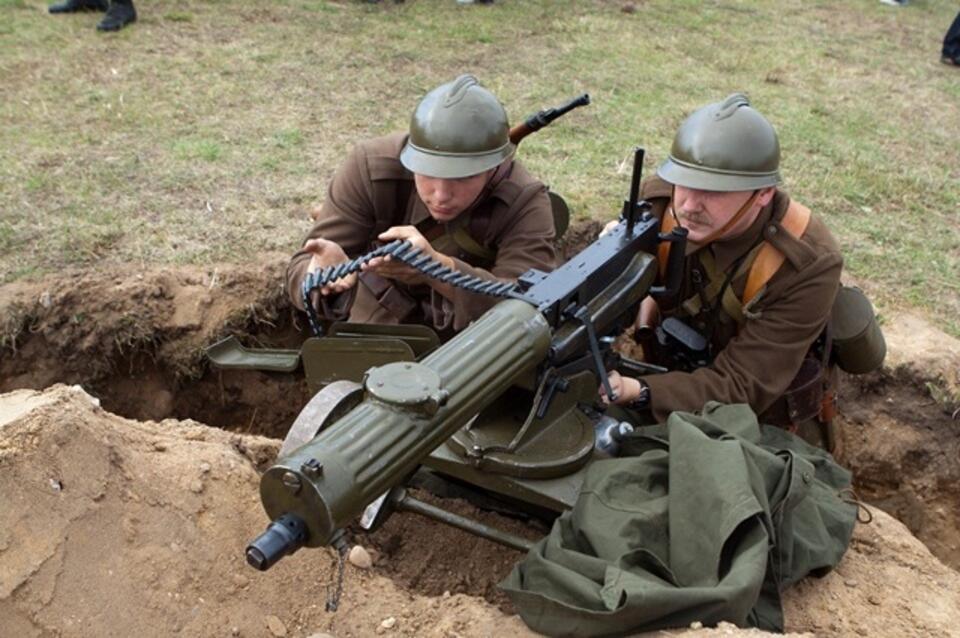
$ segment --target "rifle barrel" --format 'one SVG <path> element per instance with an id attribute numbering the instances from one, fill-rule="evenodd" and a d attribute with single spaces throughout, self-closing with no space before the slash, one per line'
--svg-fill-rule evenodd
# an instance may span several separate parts
<path id="1" fill-rule="evenodd" d="M 523 122 L 515 126 L 510 130 L 509 135 L 511 143 L 517 144 L 528 135 L 548 125 L 556 119 L 564 115 L 573 109 L 590 104 L 590 98 L 589 94 L 585 93 L 558 107 L 542 110 L 530 116 Z"/>

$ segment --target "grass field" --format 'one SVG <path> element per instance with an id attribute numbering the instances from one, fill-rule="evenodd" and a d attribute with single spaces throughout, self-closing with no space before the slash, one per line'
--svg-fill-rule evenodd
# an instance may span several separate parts
<path id="1" fill-rule="evenodd" d="M 637 1 L 634 13 L 622 12 L 623 2 L 498 0 L 494 5 L 459 5 L 452 0 L 408 0 L 404 4 L 308 0 L 137 0 L 141 21 L 115 35 L 96 34 L 97 14 L 50 16 L 36 0 L 0 0 L 0 283 L 74 267 L 254 261 L 262 251 L 292 251 L 309 225 L 307 211 L 323 197 L 326 183 L 353 140 L 402 128 L 425 90 L 462 72 L 473 72 L 502 99 L 514 120 L 588 90 L 595 102 L 524 142 L 519 153 L 529 167 L 568 199 L 578 215 L 611 219 L 627 189 L 627 161 L 634 144 L 648 148 L 648 173 L 666 156 L 675 127 L 695 106 L 744 90 L 780 132 L 786 189 L 823 216 L 844 245 L 848 271 L 867 284 L 884 310 L 916 306 L 960 335 L 960 70 L 939 64 L 941 40 L 958 7 L 948 0 L 916 0 L 904 8 L 885 7 L 875 0 Z"/>

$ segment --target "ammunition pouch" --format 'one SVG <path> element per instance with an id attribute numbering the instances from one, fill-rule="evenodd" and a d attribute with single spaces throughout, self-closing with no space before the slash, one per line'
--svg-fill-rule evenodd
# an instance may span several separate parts
<path id="1" fill-rule="evenodd" d="M 885 341 L 871 303 L 864 293 L 857 287 L 841 286 L 832 308 L 830 321 L 833 334 L 833 359 L 842 370 L 851 374 L 865 374 L 880 368 L 886 353 Z"/>
<path id="2" fill-rule="evenodd" d="M 769 407 L 760 417 L 761 422 L 780 427 L 792 432 L 811 444 L 823 448 L 832 453 L 836 453 L 838 444 L 833 420 L 836 416 L 837 375 L 836 368 L 825 364 L 826 357 L 816 355 L 817 343 L 803 360 L 795 377 L 782 396 Z M 829 338 L 825 343 L 819 340 L 825 350 L 823 354 L 829 356 Z"/>
<path id="3" fill-rule="evenodd" d="M 820 418 L 822 410 L 826 388 L 825 371 L 820 361 L 812 356 L 805 357 L 797 374 L 784 394 L 788 417 L 791 424 L 815 418 Z"/>

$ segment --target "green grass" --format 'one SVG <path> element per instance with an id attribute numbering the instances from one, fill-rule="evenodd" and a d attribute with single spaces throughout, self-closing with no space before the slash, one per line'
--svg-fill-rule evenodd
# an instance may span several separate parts
<path id="1" fill-rule="evenodd" d="M 177 11 L 171 11 L 164 15 L 164 19 L 169 21 L 176 22 L 193 22 L 193 15 L 189 13 L 185 12 Z"/>
<path id="2" fill-rule="evenodd" d="M 0 251 L 6 252 L 13 249 L 16 237 L 16 233 L 13 225 L 5 221 L 0 221 Z"/>
<path id="3" fill-rule="evenodd" d="M 215 141 L 208 139 L 188 139 L 177 140 L 173 145 L 173 152 L 178 159 L 185 160 L 202 160 L 210 162 L 218 160 L 223 155 L 223 150 L 220 144 Z"/>
<path id="4" fill-rule="evenodd" d="M 273 134 L 273 139 L 276 146 L 286 149 L 300 147 L 304 144 L 304 135 L 299 129 L 293 128 L 295 129 L 280 130 Z"/>
<path id="5" fill-rule="evenodd" d="M 139 22 L 116 35 L 97 34 L 95 13 L 51 17 L 38 0 L 0 0 L 0 258 L 0 281 L 36 276 L 68 266 L 110 268 L 112 264 L 251 262 L 263 251 L 292 251 L 310 224 L 308 210 L 323 198 L 328 180 L 353 141 L 403 128 L 422 93 L 461 72 L 473 72 L 501 98 L 514 120 L 588 90 L 594 102 L 523 142 L 519 154 L 528 167 L 566 197 L 579 217 L 610 218 L 627 191 L 629 153 L 635 144 L 646 146 L 648 174 L 664 159 L 677 124 L 695 107 L 743 90 L 780 132 L 785 188 L 825 218 L 844 247 L 847 267 L 884 309 L 918 308 L 960 335 L 960 162 L 960 72 L 938 63 L 941 40 L 958 7 L 946 0 L 919 0 L 900 10 L 869 0 L 838 2 L 795 0 L 644 0 L 624 14 L 621 2 L 593 0 L 505 0 L 492 5 L 458 5 L 452 0 L 408 0 L 404 4 L 308 0 L 274 0 L 264 3 L 161 0 L 142 4 Z"/>

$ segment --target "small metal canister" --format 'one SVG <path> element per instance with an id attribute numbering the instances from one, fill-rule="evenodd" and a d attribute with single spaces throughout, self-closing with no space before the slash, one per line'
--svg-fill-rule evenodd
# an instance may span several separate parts
<path id="1" fill-rule="evenodd" d="M 879 368 L 883 362 L 886 352 L 885 341 L 872 305 L 862 290 L 856 287 L 841 286 L 832 308 L 831 321 L 834 355 L 838 366 L 846 372 L 853 374 L 866 374 Z"/>
<path id="2" fill-rule="evenodd" d="M 595 449 L 598 456 L 602 458 L 619 457 L 620 444 L 626 435 L 634 431 L 634 427 L 630 423 L 620 421 L 608 415 L 603 415 L 594 421 L 595 439 Z"/>

